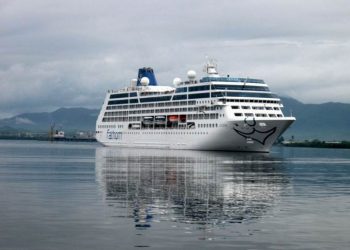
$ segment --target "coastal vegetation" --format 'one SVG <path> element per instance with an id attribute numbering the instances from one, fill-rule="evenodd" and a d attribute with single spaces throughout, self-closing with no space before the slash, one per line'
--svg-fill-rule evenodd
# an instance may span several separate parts
<path id="1" fill-rule="evenodd" d="M 281 143 L 283 146 L 292 147 L 303 147 L 322 148 L 349 148 L 350 150 L 350 141 L 322 141 L 315 139 L 316 140 L 294 141 L 285 141 Z"/>

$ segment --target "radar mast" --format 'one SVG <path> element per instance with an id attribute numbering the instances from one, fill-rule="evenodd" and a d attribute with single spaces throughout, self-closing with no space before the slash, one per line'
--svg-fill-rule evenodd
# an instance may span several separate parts
<path id="1" fill-rule="evenodd" d="M 204 72 L 206 72 L 208 76 L 213 77 L 219 77 L 219 75 L 217 71 L 217 65 L 216 60 L 212 59 L 214 58 L 208 58 L 207 56 L 207 62 L 204 68 Z"/>

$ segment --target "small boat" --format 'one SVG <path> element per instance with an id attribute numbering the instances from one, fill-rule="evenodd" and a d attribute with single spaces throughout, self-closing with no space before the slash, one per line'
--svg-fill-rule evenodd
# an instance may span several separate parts
<path id="1" fill-rule="evenodd" d="M 145 116 L 147 117 L 143 117 L 143 124 L 146 125 L 152 125 L 154 120 L 154 117 L 152 116 Z"/>
<path id="2" fill-rule="evenodd" d="M 156 116 L 155 119 L 155 124 L 160 125 L 164 125 L 166 122 L 166 116 Z"/>
<path id="3" fill-rule="evenodd" d="M 179 116 L 177 115 L 169 115 L 168 117 L 168 121 L 171 122 L 177 122 L 179 120 Z"/>

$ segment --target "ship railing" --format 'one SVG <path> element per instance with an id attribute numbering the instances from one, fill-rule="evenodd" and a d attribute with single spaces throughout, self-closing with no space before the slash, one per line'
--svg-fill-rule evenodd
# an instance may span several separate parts
<path id="1" fill-rule="evenodd" d="M 201 84 L 203 82 L 210 82 L 214 81 L 221 82 L 237 82 L 248 83 L 252 83 L 265 84 L 264 80 L 259 79 L 247 78 L 243 78 L 225 77 L 204 77 L 200 80 Z"/>

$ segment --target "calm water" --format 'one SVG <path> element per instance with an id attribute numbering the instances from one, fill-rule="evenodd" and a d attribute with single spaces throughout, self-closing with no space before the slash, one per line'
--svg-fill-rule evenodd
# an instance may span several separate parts
<path id="1" fill-rule="evenodd" d="M 0 141 L 0 249 L 133 249 L 137 248 L 162 249 L 350 249 L 350 150 L 287 148 L 274 147 L 270 154 L 256 154 L 186 151 L 118 149 L 101 147 L 97 144 L 32 142 L 28 141 Z"/>

